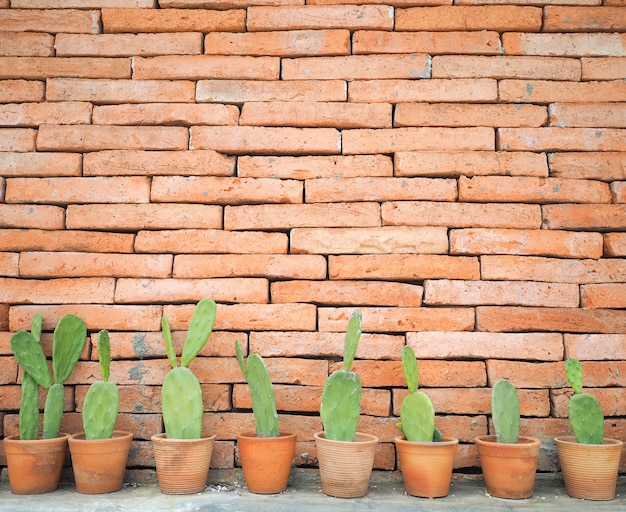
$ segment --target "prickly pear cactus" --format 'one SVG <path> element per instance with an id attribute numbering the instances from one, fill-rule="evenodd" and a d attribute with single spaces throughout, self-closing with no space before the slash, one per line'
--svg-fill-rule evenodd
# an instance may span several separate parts
<path id="1" fill-rule="evenodd" d="M 276 407 L 275 395 L 268 371 L 260 355 L 256 354 L 250 354 L 246 361 L 244 358 L 243 351 L 238 340 L 236 340 L 236 352 L 238 361 L 245 378 L 249 385 L 255 421 L 256 434 L 260 437 L 275 437 L 279 436 L 278 418 Z"/>
<path id="2" fill-rule="evenodd" d="M 496 435 L 497 442 L 508 443 L 516 443 L 519 437 L 520 421 L 519 398 L 516 388 L 507 379 L 500 379 L 494 385 L 491 396 L 491 409 Z"/>
<path id="3" fill-rule="evenodd" d="M 565 366 L 567 379 L 574 391 L 574 395 L 571 398 L 568 407 L 568 415 L 573 432 L 577 442 L 584 444 L 602 444 L 604 437 L 604 417 L 598 400 L 591 394 L 582 392 L 583 383 L 582 372 L 582 366 L 578 360 L 570 358 L 566 362 Z"/>
<path id="4" fill-rule="evenodd" d="M 580 363 L 577 359 L 568 358 L 565 363 L 565 367 L 566 375 L 567 379 L 575 394 L 582 392 L 583 384 L 583 378 L 582 367 Z"/>
<path id="5" fill-rule="evenodd" d="M 119 411 L 119 391 L 115 383 L 109 380 L 110 372 L 110 340 L 107 330 L 99 331 L 98 344 L 99 363 L 102 380 L 92 383 L 85 397 L 82 415 L 85 438 L 89 440 L 112 438 Z"/>
<path id="6" fill-rule="evenodd" d="M 360 413 L 362 386 L 360 376 L 351 369 L 362 330 L 362 316 L 360 311 L 356 310 L 349 320 L 344 343 L 344 368 L 333 373 L 326 380 L 321 400 L 320 414 L 326 439 L 345 441 L 353 441 L 355 437 Z"/>

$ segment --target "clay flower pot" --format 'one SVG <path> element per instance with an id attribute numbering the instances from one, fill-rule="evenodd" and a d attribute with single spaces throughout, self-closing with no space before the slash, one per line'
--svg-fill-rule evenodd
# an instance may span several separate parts
<path id="1" fill-rule="evenodd" d="M 122 431 L 114 431 L 112 437 L 107 439 L 86 440 L 84 432 L 74 434 L 68 439 L 76 488 L 78 492 L 86 494 L 100 494 L 118 491 L 122 486 L 129 453 L 133 437 L 132 432 Z"/>
<path id="2" fill-rule="evenodd" d="M 455 456 L 458 444 L 458 439 L 445 436 L 441 442 L 415 442 L 407 441 L 405 436 L 399 436 L 394 439 L 399 458 L 400 467 L 404 483 L 405 491 L 412 496 L 434 498 L 447 496 L 449 492 Z"/>
<path id="3" fill-rule="evenodd" d="M 60 434 L 59 437 L 49 439 L 21 440 L 19 435 L 7 436 L 3 441 L 7 462 L 11 492 L 15 494 L 39 494 L 53 491 L 58 488 L 63 467 L 66 457 L 69 434 Z"/>
<path id="4" fill-rule="evenodd" d="M 296 434 L 286 433 L 280 433 L 278 437 L 259 437 L 254 433 L 238 435 L 237 442 L 244 476 L 248 490 L 253 493 L 262 494 L 276 494 L 284 491 L 287 486 L 296 444 Z"/>
<path id="5" fill-rule="evenodd" d="M 367 492 L 374 460 L 375 451 L 379 440 L 375 435 L 357 432 L 354 441 L 339 441 L 326 439 L 323 432 L 319 432 L 314 435 L 317 452 L 322 490 L 327 495 L 340 498 L 355 498 L 364 496 Z"/>
<path id="6" fill-rule="evenodd" d="M 497 442 L 495 435 L 476 436 L 475 440 L 479 455 L 486 487 L 489 494 L 496 497 L 510 499 L 523 499 L 531 497 L 533 493 L 537 466 L 537 460 L 540 448 L 540 441 L 536 438 L 519 436 L 517 443 L 507 443 Z"/>
<path id="7" fill-rule="evenodd" d="M 160 491 L 164 494 L 191 494 L 203 491 L 206 486 L 215 436 L 205 437 L 198 439 L 168 439 L 164 433 L 151 436 L 153 444 L 157 475 Z"/>
<path id="8" fill-rule="evenodd" d="M 573 436 L 554 437 L 558 456 L 567 493 L 572 497 L 590 500 L 611 500 L 615 498 L 617 478 L 621 454 L 624 443 L 620 440 L 605 438 L 601 444 L 586 444 L 578 443 Z"/>

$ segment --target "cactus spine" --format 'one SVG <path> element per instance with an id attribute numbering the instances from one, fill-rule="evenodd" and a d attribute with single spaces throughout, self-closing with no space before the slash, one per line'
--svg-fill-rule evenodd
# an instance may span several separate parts
<path id="1" fill-rule="evenodd" d="M 165 376 L 162 386 L 162 410 L 166 436 L 173 439 L 200 439 L 202 432 L 202 423 L 203 405 L 201 388 L 198 380 L 194 373 L 188 367 L 206 343 L 212 331 L 216 314 L 216 303 L 210 299 L 202 299 L 197 305 L 191 319 L 183 349 L 180 367 L 175 354 L 169 322 L 164 315 L 162 319 L 162 331 L 167 354 L 172 368 Z"/>
<path id="2" fill-rule="evenodd" d="M 115 383 L 109 380 L 111 355 L 110 354 L 110 340 L 108 331 L 100 330 L 98 338 L 98 344 L 99 364 L 102 380 L 92 383 L 85 397 L 82 415 L 85 438 L 89 440 L 111 438 L 119 412 L 119 391 Z"/>
<path id="3" fill-rule="evenodd" d="M 326 439 L 344 441 L 353 441 L 355 437 L 360 413 L 362 386 L 360 376 L 351 369 L 362 330 L 362 315 L 359 310 L 355 310 L 348 322 L 344 344 L 343 368 L 332 373 L 326 380 L 321 400 L 320 414 Z"/>
<path id="4" fill-rule="evenodd" d="M 515 386 L 505 379 L 500 379 L 494 385 L 491 396 L 491 409 L 496 435 L 497 442 L 508 443 L 515 443 L 518 441 L 520 425 L 519 397 Z"/>
<path id="5" fill-rule="evenodd" d="M 252 400 L 253 413 L 255 420 L 256 434 L 260 437 L 277 437 L 279 434 L 275 395 L 268 371 L 260 355 L 256 354 L 250 354 L 246 362 L 239 340 L 236 340 L 236 353 L 238 361 L 245 378 L 248 383 Z"/>
<path id="6" fill-rule="evenodd" d="M 577 442 L 584 444 L 602 444 L 604 437 L 604 417 L 598 400 L 591 394 L 582 392 L 583 381 L 582 374 L 582 367 L 579 361 L 575 359 L 569 358 L 565 364 L 566 376 L 574 392 L 569 402 L 568 411 L 569 418 L 572 429 Z"/>

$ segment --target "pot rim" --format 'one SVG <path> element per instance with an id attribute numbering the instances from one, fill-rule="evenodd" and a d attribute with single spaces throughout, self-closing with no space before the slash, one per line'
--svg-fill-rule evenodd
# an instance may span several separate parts
<path id="1" fill-rule="evenodd" d="M 576 445 L 587 446 L 591 449 L 595 449 L 592 447 L 599 447 L 620 445 L 624 445 L 623 441 L 618 439 L 606 437 L 603 438 L 602 444 L 590 444 L 580 443 L 575 440 L 575 436 L 565 435 L 567 436 L 558 436 L 554 437 L 555 443 L 560 443 L 570 445 Z"/>
<path id="2" fill-rule="evenodd" d="M 400 435 L 394 438 L 395 443 L 416 445 L 420 445 L 429 446 L 433 445 L 438 446 L 445 446 L 459 443 L 458 438 L 451 437 L 449 436 L 443 437 L 441 441 L 427 441 L 423 442 L 419 441 L 408 441 L 405 435 Z"/>
<path id="3" fill-rule="evenodd" d="M 279 432 L 278 436 L 266 436 L 268 437 L 259 436 L 255 433 L 251 432 L 244 432 L 242 433 L 238 433 L 237 436 L 238 438 L 253 439 L 260 439 L 271 442 L 272 440 L 285 439 L 294 437 L 298 434 L 287 432 Z"/>
<path id="4" fill-rule="evenodd" d="M 487 435 L 483 435 L 475 436 L 474 440 L 476 444 L 484 444 L 507 445 L 513 446 L 526 445 L 530 445 L 541 444 L 541 441 L 537 438 L 529 436 L 518 436 L 518 441 L 515 443 L 505 443 L 496 441 L 496 434 L 489 434 Z"/>
<path id="5" fill-rule="evenodd" d="M 355 443 L 379 443 L 379 438 L 372 434 L 357 431 L 355 435 L 355 439 L 352 441 L 348 441 L 334 440 L 326 439 L 324 431 L 321 431 L 314 434 L 313 437 L 317 440 L 321 440 L 325 442 L 332 443 L 352 444 Z M 356 438 L 360 437 L 360 439 Z"/>
<path id="6" fill-rule="evenodd" d="M 85 438 L 85 432 L 83 431 L 70 435 L 69 441 L 73 443 L 82 443 L 101 442 L 99 443 L 107 442 L 111 442 L 115 440 L 124 439 L 130 437 L 135 437 L 131 431 L 118 430 L 114 430 L 112 436 L 108 438 L 102 439 L 97 439 L 89 440 Z"/>
<path id="7" fill-rule="evenodd" d="M 208 440 L 214 440 L 216 437 L 216 433 L 209 436 L 201 436 L 200 438 L 192 439 L 166 438 L 166 433 L 162 433 L 151 435 L 151 441 L 158 443 L 182 443 L 191 444 L 200 442 Z"/>
<path id="8" fill-rule="evenodd" d="M 39 437 L 36 439 L 28 440 L 24 440 L 20 439 L 20 434 L 16 434 L 9 436 L 4 437 L 3 441 L 10 443 L 22 443 L 53 444 L 59 442 L 61 438 L 67 440 L 70 438 L 70 434 L 66 433 L 59 433 L 58 437 L 45 439 Z"/>

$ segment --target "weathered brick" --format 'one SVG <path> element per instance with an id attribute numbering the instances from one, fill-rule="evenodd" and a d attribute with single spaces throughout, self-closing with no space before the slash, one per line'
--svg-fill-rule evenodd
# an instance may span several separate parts
<path id="1" fill-rule="evenodd" d="M 518 388 L 547 388 L 562 387 L 567 384 L 562 361 L 541 363 L 521 361 L 512 361 L 491 359 L 486 362 L 489 382 L 491 386 L 500 379 L 505 378 Z"/>
<path id="2" fill-rule="evenodd" d="M 626 130 L 603 128 L 571 128 L 545 127 L 543 128 L 498 128 L 497 133 L 500 147 L 506 150 L 556 151 L 560 150 L 591 151 L 623 151 Z"/>
<path id="3" fill-rule="evenodd" d="M 612 201 L 615 203 L 626 203 L 626 183 L 622 182 L 612 182 L 610 186 Z"/>
<path id="4" fill-rule="evenodd" d="M 413 348 L 418 359 L 508 359 L 534 361 L 560 361 L 563 356 L 563 339 L 561 334 L 555 333 L 508 333 L 504 335 L 499 333 L 479 332 L 407 332 L 407 344 Z"/>
<path id="5" fill-rule="evenodd" d="M 291 253 L 334 254 L 355 254 L 374 253 L 378 254 L 391 253 L 446 254 L 448 250 L 447 228 L 431 227 L 382 227 L 376 228 L 297 228 L 292 230 L 290 236 Z"/>
<path id="6" fill-rule="evenodd" d="M 620 282 L 626 281 L 626 269 L 624 260 L 616 259 L 595 259 L 573 260 L 527 256 L 494 256 L 484 255 L 480 257 L 481 265 L 481 278 L 486 279 L 494 279 L 529 280 L 553 282 L 589 284 L 589 283 Z"/>
<path id="7" fill-rule="evenodd" d="M 26 128 L 22 129 L 4 129 L 0 128 L 0 152 L 26 152 L 35 150 L 35 142 L 37 135 L 37 131 L 35 130 Z"/>
<path id="8" fill-rule="evenodd" d="M 624 405 L 625 393 L 623 388 L 612 388 L 606 389 L 589 387 L 585 387 L 584 391 L 594 395 L 599 401 L 604 416 L 608 417 L 623 416 L 626 412 L 626 408 Z M 568 408 L 571 396 L 571 391 L 567 390 L 555 390 L 552 392 L 553 412 L 554 416 L 562 418 L 568 418 Z M 620 371 L 620 369 L 615 369 L 615 371 Z M 585 372 L 585 380 L 587 376 Z"/>
<path id="9" fill-rule="evenodd" d="M 622 180 L 626 179 L 626 153 L 620 152 L 557 152 L 548 154 L 548 160 L 550 168 L 550 174 L 555 177 L 564 178 L 591 179 L 606 181 Z"/>
<path id="10" fill-rule="evenodd" d="M 102 233 L 94 231 L 58 230 L 14 229 L 0 229 L 0 250 L 5 251 L 63 251 L 127 253 L 133 251 L 134 235 L 118 233 Z"/>
<path id="11" fill-rule="evenodd" d="M 626 308 L 626 284 L 622 283 L 607 283 L 603 284 L 589 284 L 581 286 L 581 306 L 585 308 Z"/>
<path id="12" fill-rule="evenodd" d="M 609 203 L 611 198 L 608 184 L 596 181 L 552 178 L 493 176 L 466 177 L 462 175 L 459 179 L 459 200 L 481 202 L 493 201 L 529 203 L 564 203 L 568 202 L 587 203 Z"/>
<path id="13" fill-rule="evenodd" d="M 182 33 L 151 34 L 101 34 L 95 35 L 73 34 L 58 34 L 55 39 L 56 56 L 86 56 L 127 57 L 163 55 L 197 55 L 202 53 L 202 43 L 203 37 L 201 33 Z"/>
<path id="14" fill-rule="evenodd" d="M 569 34 L 544 33 L 539 34 L 508 32 L 501 35 L 505 55 L 533 55 L 570 57 L 611 56 L 626 56 L 626 34 L 605 34 L 599 33 Z"/>
<path id="15" fill-rule="evenodd" d="M 0 255 L 0 275 L 7 277 L 19 277 L 19 271 L 18 266 L 21 255 L 17 253 L 2 252 Z M 4 313 L 0 311 L 0 316 Z"/>
<path id="16" fill-rule="evenodd" d="M 118 360 L 113 362 L 110 369 L 111 371 L 110 379 L 117 384 L 121 386 L 128 385 L 133 385 L 152 386 L 161 384 L 166 373 L 171 367 L 167 358 L 163 359 L 158 359 L 135 361 L 130 361 Z M 99 376 L 98 363 L 93 361 L 85 362 L 79 361 L 65 384 L 88 384 L 96 380 Z"/>
<path id="17" fill-rule="evenodd" d="M 323 279 L 326 275 L 326 261 L 323 256 L 315 255 L 298 255 L 276 254 L 267 255 L 259 254 L 251 255 L 247 254 L 205 255 L 180 254 L 175 256 L 172 276 L 176 278 L 201 278 L 224 277 L 266 277 L 272 279 Z"/>
<path id="18" fill-rule="evenodd" d="M 18 80 L 2 80 L 0 83 L 0 103 L 10 103 L 33 102 L 42 101 L 44 97 L 44 83 L 40 81 Z"/>
<path id="19" fill-rule="evenodd" d="M 599 333 L 626 333 L 626 312 L 622 310 L 598 309 L 556 308 L 527 307 L 485 306 L 478 306 L 476 310 L 476 326 L 478 330 L 492 332 L 555 331 L 560 331 L 576 333 L 592 332 Z"/>
<path id="20" fill-rule="evenodd" d="M 129 59 L 122 58 L 58 57 L 0 57 L 0 78 L 37 79 L 43 79 L 56 77 L 116 79 L 127 79 L 131 77 L 131 68 Z M 60 100 L 73 100 L 73 98 L 60 98 Z"/>
<path id="21" fill-rule="evenodd" d="M 579 204 L 560 204 L 556 205 L 542 205 L 543 228 L 550 229 L 568 229 L 580 231 L 609 231 L 622 229 L 626 222 L 626 205 L 622 204 L 591 204 L 587 205 Z"/>
<path id="22" fill-rule="evenodd" d="M 8 384 L 16 384 L 18 375 L 18 364 L 16 359 L 12 357 L 0 357 L 0 384 L 4 386 Z M 6 407 L 3 399 L 3 408 Z"/>
<path id="23" fill-rule="evenodd" d="M 570 102 L 577 103 L 582 98 L 587 102 L 595 102 L 602 103 L 620 101 L 624 101 L 626 97 L 626 88 L 621 80 L 593 81 L 574 82 L 570 81 L 528 80 L 506 80 L 499 81 L 498 88 L 500 100 L 506 102 L 539 103 Z M 562 130 L 559 134 L 568 133 Z"/>
<path id="24" fill-rule="evenodd" d="M 600 258 L 602 254 L 602 235 L 598 233 L 582 233 L 552 230 L 534 230 L 473 228 L 455 229 L 450 231 L 450 254 L 475 254 L 479 255 L 496 254 L 504 254 L 538 256 L 552 256 L 566 258 Z"/>
<path id="25" fill-rule="evenodd" d="M 484 175 L 537 176 L 548 177 L 548 168 L 545 153 L 514 152 L 474 151 L 425 151 L 421 152 L 395 152 L 394 157 L 394 167 L 396 176 L 446 176 L 455 177 L 461 175 L 471 176 Z"/>
<path id="26" fill-rule="evenodd" d="M 564 346 L 565 350 L 564 355 L 565 358 L 574 358 L 582 361 L 587 360 L 622 360 L 626 359 L 626 336 L 619 334 L 564 334 Z"/>
<path id="27" fill-rule="evenodd" d="M 419 280 L 431 278 L 466 279 L 479 279 L 479 268 L 478 259 L 474 257 L 467 257 L 440 255 L 416 254 L 380 254 L 378 255 L 363 255 L 355 256 L 349 255 L 328 257 L 328 274 L 331 279 L 376 279 L 399 280 Z"/>
<path id="28" fill-rule="evenodd" d="M 240 104 L 246 102 L 316 102 L 345 101 L 346 97 L 346 87 L 344 82 L 339 80 L 329 80 L 319 81 L 301 80 L 287 81 L 277 80 L 249 81 L 233 80 L 202 80 L 198 82 L 196 97 L 198 101 L 203 102 L 233 103 Z"/>
<path id="29" fill-rule="evenodd" d="M 114 279 L 102 278 L 88 278 L 41 280 L 18 279 L 8 278 L 0 278 L 0 302 L 13 304 L 18 303 L 54 304 L 75 303 L 90 303 L 95 304 L 112 303 L 115 284 Z"/>
<path id="30" fill-rule="evenodd" d="M 231 230 L 245 230 L 256 229 L 260 230 L 289 229 L 296 227 L 375 227 L 380 226 L 380 207 L 378 203 L 370 202 L 352 202 L 330 206 L 324 203 L 312 204 L 268 204 L 233 206 L 226 206 L 224 210 L 224 229 Z"/>
<path id="31" fill-rule="evenodd" d="M 607 57 L 603 58 L 600 57 L 596 58 L 581 58 L 582 72 L 582 80 L 616 80 L 626 75 L 626 58 L 622 57 Z"/>
<path id="32" fill-rule="evenodd" d="M 19 56 L 50 57 L 54 55 L 54 38 L 52 35 L 40 33 L 17 33 L 10 32 L 3 34 L 2 40 L 0 40 L 0 55 L 5 56 Z"/>
<path id="33" fill-rule="evenodd" d="M 604 251 L 606 256 L 626 256 L 626 233 L 608 233 L 604 235 Z"/>
<path id="34" fill-rule="evenodd" d="M 32 2 L 22 2 L 25 9 L 21 9 L 17 2 L 13 2 L 11 9 L 0 11 L 0 30 L 4 32 L 28 32 L 32 31 L 45 32 L 53 34 L 66 32 L 79 33 L 99 33 L 100 12 L 96 10 L 84 10 L 81 5 L 81 9 L 62 8 L 50 8 L 30 9 Z"/>
<path id="35" fill-rule="evenodd" d="M 65 213 L 63 209 L 59 207 L 46 205 L 20 205 L 0 204 L 0 228 L 45 229 L 64 229 L 65 223 Z"/>
<path id="36" fill-rule="evenodd" d="M 382 204 L 382 219 L 384 225 L 441 225 L 451 227 L 489 227 L 531 229 L 541 227 L 541 210 L 539 205 L 517 204 L 477 203 L 410 201 L 395 201 Z"/>
<path id="37" fill-rule="evenodd" d="M 626 27 L 626 19 L 622 8 L 618 7 L 596 6 L 598 7 L 564 6 L 549 5 L 544 8 L 543 32 L 623 32 Z"/>
<path id="38" fill-rule="evenodd" d="M 108 125 L 215 125 L 236 125 L 239 117 L 239 111 L 235 105 L 222 105 L 186 103 L 155 103 L 153 104 L 132 104 L 95 106 L 93 110 L 92 123 Z"/>
<path id="39" fill-rule="evenodd" d="M 0 124 L 7 126 L 35 126 L 52 122 L 60 124 L 88 124 L 91 119 L 91 113 L 92 109 L 91 104 L 83 102 L 61 102 L 59 103 L 43 103 L 11 104 L 0 107 Z"/>
<path id="40" fill-rule="evenodd" d="M 626 119 L 626 106 L 618 103 L 580 103 L 576 104 L 562 103 L 549 104 L 550 125 L 565 127 L 611 127 L 618 128 L 626 126 L 624 119 Z"/>

